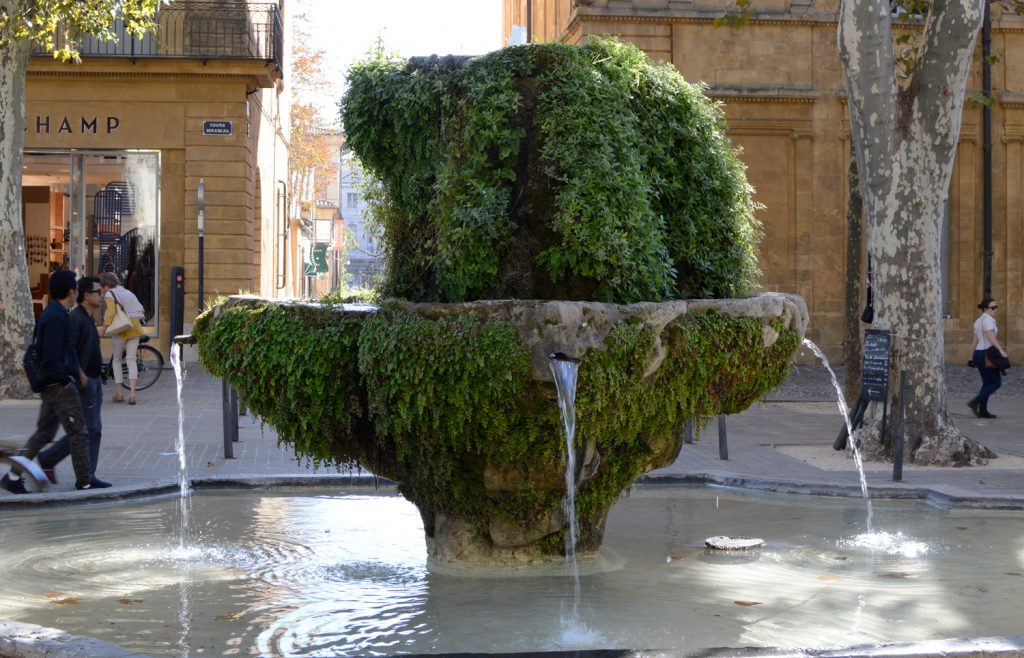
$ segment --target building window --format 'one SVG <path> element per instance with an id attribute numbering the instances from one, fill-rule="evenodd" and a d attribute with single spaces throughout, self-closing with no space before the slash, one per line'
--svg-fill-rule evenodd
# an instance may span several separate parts
<path id="1" fill-rule="evenodd" d="M 358 193 L 354 192 L 347 192 L 346 195 L 346 207 L 350 208 L 354 208 L 358 206 L 359 197 Z"/>
<path id="2" fill-rule="evenodd" d="M 80 151 L 46 152 L 27 151 L 24 156 L 22 192 L 26 205 L 24 229 L 27 245 L 39 247 L 29 252 L 28 269 L 34 291 L 44 295 L 49 274 L 58 269 L 71 269 L 81 276 L 112 272 L 117 274 L 125 287 L 134 292 L 144 307 L 146 330 L 155 335 L 158 324 L 159 218 L 159 152 L 142 151 L 88 152 Z"/>

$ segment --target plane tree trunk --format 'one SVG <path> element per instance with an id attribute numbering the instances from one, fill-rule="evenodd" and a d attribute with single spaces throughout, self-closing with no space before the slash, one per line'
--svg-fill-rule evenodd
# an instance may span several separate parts
<path id="1" fill-rule="evenodd" d="M 21 189 L 24 134 L 24 105 L 25 73 L 31 47 L 29 40 L 13 38 L 0 42 L 0 399 L 29 397 L 31 392 L 21 367 L 21 354 L 32 336 L 34 321 L 24 242 Z"/>
<path id="2" fill-rule="evenodd" d="M 931 2 L 917 59 L 904 84 L 897 84 L 891 29 L 890 3 L 886 0 L 844 0 L 840 11 L 839 48 L 844 63 L 852 133 L 864 203 L 866 244 L 874 273 L 875 328 L 890 330 L 895 348 L 893 363 L 907 371 L 904 430 L 906 458 L 919 463 L 944 464 L 969 462 L 992 454 L 958 430 L 947 413 L 941 304 L 940 233 L 959 136 L 969 68 L 983 14 L 983 0 L 936 0 Z M 859 441 L 878 449 L 880 418 L 869 419 Z M 895 395 L 897 378 L 889 388 Z"/>

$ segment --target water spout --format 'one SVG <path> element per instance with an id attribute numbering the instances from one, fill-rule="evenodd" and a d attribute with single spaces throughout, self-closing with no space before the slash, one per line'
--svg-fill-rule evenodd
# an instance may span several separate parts
<path id="1" fill-rule="evenodd" d="M 828 372 L 837 395 L 837 404 L 850 438 L 849 442 L 853 449 L 854 459 L 859 475 L 861 490 L 866 503 L 867 511 L 866 528 L 868 533 L 873 533 L 873 510 L 869 495 L 863 463 L 858 444 L 854 439 L 849 410 L 845 402 L 844 394 L 835 374 L 831 367 L 827 358 L 817 345 L 805 337 L 802 344 L 809 348 L 819 359 Z"/>
<path id="2" fill-rule="evenodd" d="M 559 352 L 549 354 L 549 362 L 555 381 L 558 394 L 558 401 L 566 443 L 567 464 L 565 477 L 566 487 L 566 495 L 563 502 L 563 508 L 568 524 L 568 531 L 566 541 L 566 557 L 573 581 L 574 593 L 572 612 L 573 619 L 578 618 L 578 604 L 580 596 L 579 570 L 576 555 L 576 548 L 579 537 L 579 530 L 575 507 L 576 476 L 575 431 L 575 398 L 578 366 L 581 359 Z"/>

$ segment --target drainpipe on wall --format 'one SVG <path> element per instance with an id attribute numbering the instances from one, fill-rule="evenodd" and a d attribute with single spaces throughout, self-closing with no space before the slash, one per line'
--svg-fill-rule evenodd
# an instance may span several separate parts
<path id="1" fill-rule="evenodd" d="M 532 0 L 526 0 L 526 44 L 532 43 Z"/>
<path id="2" fill-rule="evenodd" d="M 983 279 L 984 297 L 992 297 L 992 262 L 993 256 L 992 229 L 992 120 L 990 103 L 992 95 L 991 80 L 991 26 L 989 1 L 984 2 L 984 14 L 982 34 L 982 42 L 983 100 L 983 222 L 984 243 L 983 266 Z"/>

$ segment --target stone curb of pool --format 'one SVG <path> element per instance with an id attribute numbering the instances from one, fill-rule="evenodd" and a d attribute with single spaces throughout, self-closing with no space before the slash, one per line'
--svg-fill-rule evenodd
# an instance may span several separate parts
<path id="1" fill-rule="evenodd" d="M 859 485 L 842 485 L 820 482 L 794 481 L 709 473 L 692 473 L 683 475 L 646 475 L 636 481 L 640 484 L 703 484 L 750 491 L 859 498 L 863 495 Z M 1012 495 L 994 496 L 977 494 L 938 485 L 921 485 L 887 486 L 869 485 L 868 489 L 871 500 L 918 500 L 939 508 L 1024 510 L 1024 495 Z"/>
<path id="2" fill-rule="evenodd" d="M 774 648 L 713 648 L 684 652 L 611 650 L 556 651 L 507 654 L 487 654 L 471 653 L 447 655 L 464 658 L 491 656 L 503 656 L 561 658 L 723 658 L 731 657 L 742 658 L 879 658 L 894 657 L 905 658 L 1007 656 L 1018 656 L 1024 653 L 1024 636 L 1004 637 L 961 638 L 904 643 L 887 643 L 828 649 L 799 650 Z M 0 620 L 0 658 L 146 658 L 145 654 L 137 654 L 117 646 L 91 637 L 71 635 L 58 630 L 19 622 Z M 405 655 L 401 658 L 418 658 L 414 655 Z"/>
<path id="3" fill-rule="evenodd" d="M 754 491 L 858 498 L 862 496 L 859 486 L 718 474 L 712 473 L 644 475 L 636 483 L 658 485 L 700 484 Z M 267 489 L 297 487 L 394 487 L 395 483 L 383 478 L 365 474 L 350 474 L 227 476 L 190 479 L 190 488 L 194 490 L 229 489 Z M 940 508 L 958 508 L 1024 510 L 1024 495 L 986 496 L 939 485 L 921 485 L 887 486 L 869 485 L 871 499 L 890 500 L 918 500 Z M 0 509 L 82 504 L 176 494 L 180 491 L 178 483 L 163 482 L 113 487 L 94 491 L 64 491 L 0 497 Z"/>

